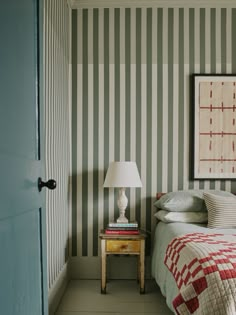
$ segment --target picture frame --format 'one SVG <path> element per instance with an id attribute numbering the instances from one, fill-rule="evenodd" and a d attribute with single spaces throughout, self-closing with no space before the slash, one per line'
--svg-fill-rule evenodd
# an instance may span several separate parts
<path id="1" fill-rule="evenodd" d="M 194 96 L 194 179 L 236 179 L 236 75 L 209 75 L 193 74 Z"/>

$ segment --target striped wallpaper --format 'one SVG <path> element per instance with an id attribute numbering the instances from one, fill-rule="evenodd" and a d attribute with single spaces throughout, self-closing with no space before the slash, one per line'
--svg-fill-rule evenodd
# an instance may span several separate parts
<path id="1" fill-rule="evenodd" d="M 118 216 L 116 201 L 116 191 L 103 188 L 104 177 L 110 161 L 119 160 L 131 160 L 137 162 L 143 185 L 142 189 L 128 189 L 129 206 L 126 213 L 130 219 L 136 219 L 143 229 L 152 232 L 155 225 L 153 203 L 156 192 L 164 192 L 183 189 L 219 189 L 236 191 L 236 183 L 228 180 L 192 180 L 191 176 L 193 152 L 192 148 L 193 136 L 193 92 L 191 86 L 191 74 L 196 73 L 236 73 L 236 38 L 233 31 L 236 27 L 236 9 L 226 8 L 101 8 L 97 9 L 80 9 L 72 11 L 72 166 L 73 170 L 72 215 L 72 256 L 98 256 L 100 250 L 98 234 L 101 228 Z M 150 241 L 146 253 L 150 253 Z"/>
<path id="2" fill-rule="evenodd" d="M 49 290 L 53 286 L 65 264 L 68 259 L 69 253 L 69 195 L 68 190 L 69 186 L 70 164 L 70 125 L 69 102 L 69 9 L 65 0 L 56 0 L 58 1 L 45 0 L 44 21 L 44 69 L 45 75 L 44 79 L 45 85 L 45 114 L 44 112 L 45 129 L 46 179 L 52 178 L 57 181 L 57 187 L 54 191 L 46 190 L 47 230 L 47 246 L 48 268 L 48 284 Z"/>

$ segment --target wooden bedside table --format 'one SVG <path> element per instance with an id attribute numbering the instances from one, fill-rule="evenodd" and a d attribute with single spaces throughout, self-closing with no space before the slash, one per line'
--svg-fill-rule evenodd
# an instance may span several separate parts
<path id="1" fill-rule="evenodd" d="M 119 254 L 135 255 L 139 256 L 138 271 L 138 279 L 140 283 L 140 292 L 141 294 L 145 293 L 145 244 L 146 234 L 140 231 L 140 234 L 134 235 L 109 235 L 104 233 L 103 229 L 100 234 L 101 244 L 101 293 L 106 294 L 106 255 Z"/>

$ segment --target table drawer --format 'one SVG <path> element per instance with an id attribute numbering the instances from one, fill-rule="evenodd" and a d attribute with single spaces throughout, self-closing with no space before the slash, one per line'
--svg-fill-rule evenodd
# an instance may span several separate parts
<path id="1" fill-rule="evenodd" d="M 138 240 L 107 240 L 106 243 L 106 251 L 109 252 L 116 252 L 120 253 L 129 252 L 140 252 L 140 241 Z"/>

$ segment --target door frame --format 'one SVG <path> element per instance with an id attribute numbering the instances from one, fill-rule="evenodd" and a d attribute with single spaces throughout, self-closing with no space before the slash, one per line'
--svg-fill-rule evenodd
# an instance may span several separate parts
<path id="1" fill-rule="evenodd" d="M 37 71 L 38 79 L 38 113 L 39 125 L 38 123 L 40 137 L 41 141 L 40 140 L 38 144 L 39 148 L 39 157 L 41 161 L 41 174 L 42 178 L 45 178 L 45 147 L 44 108 L 45 104 L 44 103 L 44 8 L 45 0 L 37 0 L 37 11 L 38 16 L 37 21 L 38 60 L 38 67 Z M 47 248 L 46 215 L 45 190 L 43 190 L 39 193 L 44 195 L 42 197 L 43 202 L 42 207 L 40 210 L 41 230 L 41 264 L 42 268 L 41 272 L 42 286 L 42 307 L 43 315 L 47 315 L 49 310 L 48 301 L 47 259 Z"/>

